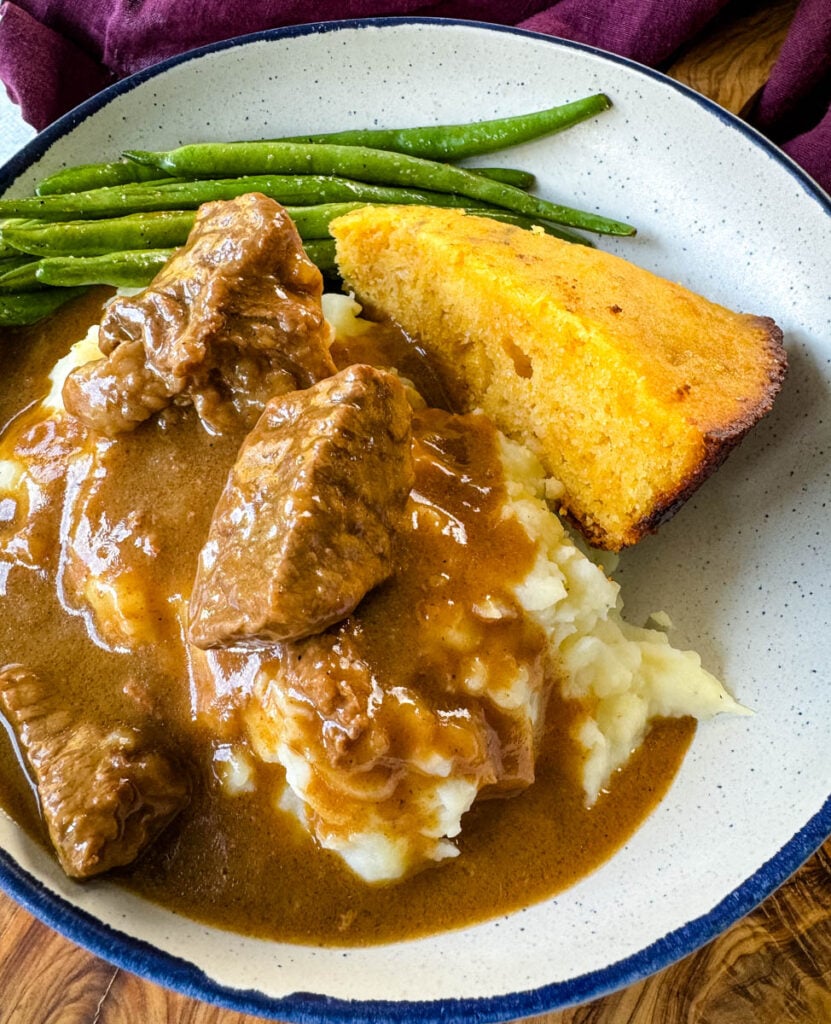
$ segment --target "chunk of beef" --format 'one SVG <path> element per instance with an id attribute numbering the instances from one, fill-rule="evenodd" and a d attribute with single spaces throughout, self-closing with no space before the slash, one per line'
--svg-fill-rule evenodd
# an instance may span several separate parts
<path id="1" fill-rule="evenodd" d="M 452 764 L 461 774 L 475 775 L 480 784 L 494 784 L 502 776 L 499 741 L 485 713 L 485 702 L 446 694 L 442 702 L 436 702 L 425 685 L 381 687 L 367 654 L 359 612 L 327 632 L 281 645 L 275 662 L 267 665 L 255 689 L 256 701 L 282 716 L 283 738 L 292 737 L 291 745 L 320 771 L 361 775 L 377 769 L 397 780 L 411 768 L 410 757 L 423 770 L 428 763 Z"/>
<path id="2" fill-rule="evenodd" d="M 72 371 L 63 388 L 63 400 L 68 411 L 98 432 L 110 436 L 130 430 L 174 400 L 193 403 L 207 428 L 217 433 L 227 428 L 230 417 L 241 415 L 252 423 L 271 395 L 309 386 L 336 371 L 328 350 L 330 331 L 321 311 L 322 277 L 305 255 L 297 231 L 285 210 L 275 201 L 254 192 L 229 201 L 209 203 L 200 208 L 186 246 L 178 250 L 146 289 L 132 297 L 118 297 L 108 307 L 100 325 L 99 346 L 106 357 Z"/>
<path id="3" fill-rule="evenodd" d="M 130 341 L 119 346 L 106 358 L 87 363 L 77 368 L 68 375 L 63 385 L 62 396 L 66 409 L 97 433 L 110 436 L 132 430 L 141 422 L 165 408 L 171 402 L 172 394 L 166 383 L 149 368 L 141 341 Z"/>
<path id="4" fill-rule="evenodd" d="M 206 542 L 200 554 L 190 606 L 189 640 L 202 648 L 229 645 L 254 646 L 316 634 L 349 614 L 369 590 L 387 578 L 392 568 L 393 536 L 403 512 L 413 478 L 410 438 L 411 413 L 403 385 L 394 374 L 357 364 L 306 390 L 272 399 L 243 445 L 216 508 Z"/>
<path id="5" fill-rule="evenodd" d="M 94 723 L 77 719 L 36 675 L 17 665 L 0 671 L 0 702 L 14 729 L 35 778 L 44 820 L 62 868 L 70 877 L 88 877 L 128 863 L 168 825 L 190 799 L 190 783 L 187 775 L 166 753 L 148 746 L 138 729 L 120 726 L 109 731 Z"/>

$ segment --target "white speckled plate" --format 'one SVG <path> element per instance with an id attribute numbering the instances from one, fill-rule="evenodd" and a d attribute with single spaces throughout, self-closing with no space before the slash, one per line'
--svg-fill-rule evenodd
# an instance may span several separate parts
<path id="1" fill-rule="evenodd" d="M 829 198 L 777 150 L 731 115 L 658 74 L 588 48 L 512 30 L 468 23 L 387 20 L 308 26 L 258 35 L 186 55 L 109 89 L 41 134 L 4 168 L 0 188 L 26 193 L 44 173 L 94 158 L 114 158 L 124 147 L 162 149 L 188 140 L 254 137 L 349 126 L 462 121 L 536 109 L 602 89 L 612 97 L 615 108 L 596 121 L 502 156 L 502 161 L 537 171 L 542 194 L 636 222 L 640 236 L 607 246 L 732 308 L 773 316 L 784 329 L 792 370 L 774 412 L 660 534 L 624 556 L 622 579 L 635 622 L 652 609 L 665 609 L 677 625 L 676 642 L 692 644 L 756 715 L 704 724 L 669 795 L 631 841 L 605 866 L 556 899 L 479 926 L 416 941 L 359 950 L 317 949 L 248 940 L 187 922 L 101 881 L 81 887 L 64 879 L 49 858 L 0 815 L 0 879 L 8 891 L 47 922 L 103 957 L 173 988 L 242 1010 L 292 1021 L 496 1021 L 586 1000 L 647 975 L 705 943 L 771 893 L 831 832 L 831 666 L 829 497 L 831 330 Z"/>

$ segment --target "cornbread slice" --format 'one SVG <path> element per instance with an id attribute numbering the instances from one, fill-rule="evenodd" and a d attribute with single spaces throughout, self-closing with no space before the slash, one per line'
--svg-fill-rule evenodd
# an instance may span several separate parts
<path id="1" fill-rule="evenodd" d="M 787 370 L 781 330 L 768 318 L 735 313 L 615 256 L 457 210 L 417 207 L 367 207 L 335 220 L 331 226 L 343 279 L 372 314 L 393 318 L 424 347 L 454 404 L 463 411 L 481 407 L 505 433 L 527 444 L 565 488 L 563 508 L 593 544 L 616 551 L 635 542 L 666 520 L 719 464 L 756 421 L 768 412 Z"/>

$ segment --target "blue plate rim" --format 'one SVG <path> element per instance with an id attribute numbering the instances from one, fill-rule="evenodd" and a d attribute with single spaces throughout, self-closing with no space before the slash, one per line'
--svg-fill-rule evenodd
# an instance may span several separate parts
<path id="1" fill-rule="evenodd" d="M 23 907 L 63 936 L 119 967 L 186 995 L 234 1010 L 304 1024 L 376 1024 L 380 1020 L 410 1024 L 492 1024 L 584 1003 L 644 979 L 702 947 L 767 898 L 822 845 L 831 832 L 831 795 L 817 813 L 760 868 L 707 913 L 678 927 L 638 952 L 595 971 L 560 982 L 498 996 L 432 1000 L 348 1000 L 299 991 L 283 997 L 272 997 L 255 990 L 242 990 L 220 985 L 193 964 L 111 927 L 47 888 L 4 851 L 0 849 L 0 886 Z M 519 28 L 474 20 L 428 17 L 377 17 L 318 22 L 268 29 L 212 43 L 166 59 L 113 84 L 64 115 L 29 142 L 0 169 L 0 196 L 61 137 L 113 100 L 171 68 L 209 54 L 254 43 L 336 31 L 408 25 L 460 26 L 523 36 L 596 55 L 658 81 L 700 105 L 777 161 L 826 214 L 831 216 L 831 199 L 801 167 L 758 131 L 706 97 L 654 69 L 596 47 Z"/>

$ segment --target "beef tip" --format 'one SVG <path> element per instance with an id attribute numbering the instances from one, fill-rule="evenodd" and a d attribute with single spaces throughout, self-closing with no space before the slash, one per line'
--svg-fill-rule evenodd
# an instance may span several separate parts
<path id="1" fill-rule="evenodd" d="M 65 407 L 96 432 L 109 436 L 130 431 L 154 413 L 162 410 L 170 403 L 171 395 L 163 380 L 154 374 L 146 362 L 144 348 L 139 340 L 119 345 L 108 358 L 85 364 L 69 374 L 65 381 L 62 394 Z"/>
<path id="2" fill-rule="evenodd" d="M 220 433 L 239 415 L 252 424 L 271 395 L 309 386 L 336 371 L 329 353 L 330 331 L 321 311 L 322 276 L 305 255 L 297 231 L 283 206 L 256 192 L 229 201 L 211 202 L 200 207 L 186 246 L 179 249 L 146 289 L 131 297 L 118 297 L 107 307 L 99 329 L 99 346 L 105 357 L 73 370 L 67 379 L 62 395 L 66 409 L 99 433 L 110 436 L 130 430 L 174 400 L 193 404 L 208 429 Z"/>
<path id="3" fill-rule="evenodd" d="M 392 570 L 393 537 L 400 521 L 413 479 L 410 433 L 411 412 L 403 385 L 394 374 L 357 364 L 308 389 L 273 398 L 244 443 L 216 507 L 207 540 L 201 551 L 190 606 L 189 640 L 199 647 L 236 646 L 254 647 L 318 633 L 350 613 L 368 591 L 388 577 Z"/>
<path id="4" fill-rule="evenodd" d="M 351 783 L 352 795 L 357 797 L 361 788 L 360 777 L 375 768 L 389 773 L 390 779 L 400 780 L 406 773 L 429 775 L 424 766 L 432 761 L 452 763 L 459 774 L 476 775 L 481 785 L 496 784 L 501 772 L 499 738 L 488 723 L 483 701 L 457 699 L 447 694 L 440 703 L 432 699 L 425 686 L 382 685 L 367 654 L 360 611 L 327 632 L 278 646 L 277 658 L 254 684 L 254 704 L 247 709 L 249 721 L 256 723 L 263 712 L 279 725 L 282 740 L 305 757 L 315 770 L 328 776 L 332 790 L 342 789 L 339 799 L 343 800 L 351 787 L 347 777 L 357 772 Z M 411 780 L 410 791 L 417 785 Z"/>
<path id="5" fill-rule="evenodd" d="M 378 683 L 349 631 L 340 628 L 280 646 L 275 684 L 280 693 L 269 690 L 270 675 L 267 671 L 255 685 L 256 698 L 264 708 L 274 699 L 280 708 L 276 713 L 287 734 L 291 732 L 298 748 L 311 760 L 317 761 L 321 770 L 358 771 L 381 762 L 389 766 L 393 775 L 400 771 L 400 766 L 394 763 L 392 739 L 381 715 L 373 713 L 379 701 Z"/>
<path id="6" fill-rule="evenodd" d="M 0 671 L 0 701 L 34 775 L 44 820 L 63 871 L 71 877 L 84 878 L 130 863 L 167 825 L 191 798 L 189 777 L 166 753 L 148 746 L 138 730 L 127 726 L 108 730 L 90 722 L 78 720 L 36 675 L 17 665 Z"/>

